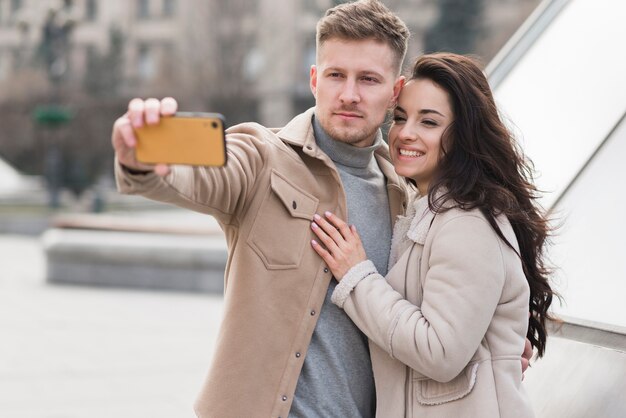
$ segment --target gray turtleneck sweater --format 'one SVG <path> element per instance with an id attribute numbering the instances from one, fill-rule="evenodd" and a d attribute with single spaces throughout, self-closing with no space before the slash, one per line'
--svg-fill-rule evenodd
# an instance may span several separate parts
<path id="1" fill-rule="evenodd" d="M 330 298 L 337 282 L 332 279 L 307 353 L 297 387 L 289 417 L 294 418 L 329 417 L 375 417 L 375 390 L 367 338 L 341 309 L 331 303 Z M 318 145 L 333 161 L 339 173 L 347 198 L 348 222 L 356 226 L 369 259 L 373 261 L 380 273 L 386 274 L 391 241 L 392 227 L 385 179 L 374 157 L 374 151 L 383 144 L 380 131 L 373 145 L 365 148 L 359 148 L 331 139 L 314 118 L 313 123 L 315 139 Z"/>

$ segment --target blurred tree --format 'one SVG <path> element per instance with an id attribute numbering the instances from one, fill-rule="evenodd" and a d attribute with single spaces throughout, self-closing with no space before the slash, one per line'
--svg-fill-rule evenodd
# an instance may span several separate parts
<path id="1" fill-rule="evenodd" d="M 430 52 L 445 51 L 465 54 L 474 52 L 476 39 L 481 35 L 483 22 L 482 18 L 484 5 L 483 0 L 438 0 L 439 17 L 436 23 L 425 33 L 424 42 L 424 48 L 426 53 Z"/>
<path id="2" fill-rule="evenodd" d="M 91 96 L 99 98 L 104 97 L 116 97 L 123 82 L 123 76 L 122 72 L 123 64 L 124 36 L 120 29 L 112 26 L 109 30 L 109 46 L 108 51 L 104 54 L 94 48 L 88 49 L 87 64 L 87 69 L 83 81 L 86 93 Z"/>
<path id="3" fill-rule="evenodd" d="M 40 53 L 44 63 L 47 76 L 53 87 L 53 94 L 50 99 L 51 103 L 45 108 L 40 108 L 34 112 L 33 117 L 38 124 L 46 129 L 55 129 L 66 124 L 71 120 L 71 113 L 60 106 L 61 83 L 67 79 L 69 60 L 70 35 L 74 27 L 75 22 L 70 18 L 71 1 L 65 0 L 62 8 L 50 8 L 46 17 L 42 30 Z M 49 195 L 49 204 L 53 209 L 60 206 L 59 193 L 65 182 L 62 145 L 55 135 L 47 135 L 48 143 L 46 155 L 44 161 L 44 172 Z M 72 175 L 81 176 L 81 171 L 72 165 Z M 82 181 L 76 180 L 70 183 L 77 183 Z M 63 113 L 65 117 L 57 117 Z M 71 176 L 69 180 L 74 180 Z"/>

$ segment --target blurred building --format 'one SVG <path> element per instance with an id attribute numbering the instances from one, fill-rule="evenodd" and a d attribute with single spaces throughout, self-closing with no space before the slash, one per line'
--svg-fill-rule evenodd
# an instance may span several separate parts
<path id="1" fill-rule="evenodd" d="M 65 91 L 77 91 L 73 96 L 119 97 L 176 95 L 184 107 L 221 111 L 231 123 L 252 119 L 271 125 L 283 125 L 292 115 L 313 104 L 308 84 L 309 69 L 315 58 L 315 24 L 324 11 L 338 2 L 331 0 L 294 0 L 286 2 L 270 0 L 0 0 L 0 102 L 17 97 L 38 96 L 51 87 L 36 60 L 41 57 L 43 29 L 52 7 L 60 11 L 55 18 L 61 24 L 69 22 L 71 37 L 67 62 L 60 66 Z M 482 25 L 474 50 L 488 61 L 537 4 L 539 0 L 474 0 L 480 4 L 481 15 L 475 18 Z M 443 2 L 432 0 L 390 0 L 385 3 L 406 21 L 412 32 L 409 58 L 424 50 L 424 35 L 446 10 L 441 10 Z"/>

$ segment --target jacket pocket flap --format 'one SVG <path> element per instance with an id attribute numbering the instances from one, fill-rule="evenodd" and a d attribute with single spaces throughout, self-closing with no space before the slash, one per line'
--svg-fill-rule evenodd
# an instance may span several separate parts
<path id="1" fill-rule="evenodd" d="M 436 405 L 445 403 L 460 399 L 468 395 L 472 390 L 475 384 L 479 363 L 469 364 L 457 377 L 448 382 L 442 383 L 429 378 L 421 378 L 416 380 L 414 387 L 415 396 L 418 402 L 423 405 Z"/>
<path id="2" fill-rule="evenodd" d="M 296 217 L 305 219 L 312 220 L 318 205 L 319 200 L 294 184 L 277 171 L 272 169 L 270 181 L 272 190 L 279 198 L 292 217 Z"/>

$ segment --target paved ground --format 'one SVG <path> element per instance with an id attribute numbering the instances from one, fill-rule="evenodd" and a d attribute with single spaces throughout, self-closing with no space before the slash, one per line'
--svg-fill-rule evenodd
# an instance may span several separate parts
<path id="1" fill-rule="evenodd" d="M 45 261 L 37 238 L 12 235 L 0 235 L 0 418 L 97 418 L 104 417 L 129 418 L 194 417 L 192 405 L 209 364 L 221 314 L 222 298 L 218 296 L 159 292 L 117 290 L 83 287 L 49 285 L 44 282 Z"/>

